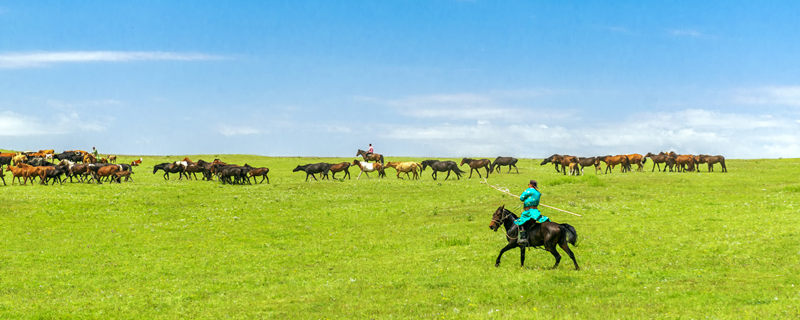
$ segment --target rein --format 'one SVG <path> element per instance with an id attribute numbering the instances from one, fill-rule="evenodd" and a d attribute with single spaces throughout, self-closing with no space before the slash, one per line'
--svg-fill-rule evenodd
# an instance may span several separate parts
<path id="1" fill-rule="evenodd" d="M 494 223 L 497 223 L 498 227 L 499 228 L 502 222 L 506 220 L 507 218 L 512 217 L 511 213 L 509 211 L 505 210 L 504 209 L 504 216 L 498 220 L 499 219 L 492 219 L 493 224 Z M 509 230 L 507 228 L 505 231 L 505 234 L 508 239 L 513 240 L 517 239 L 517 237 L 511 237 L 508 233 Z"/>

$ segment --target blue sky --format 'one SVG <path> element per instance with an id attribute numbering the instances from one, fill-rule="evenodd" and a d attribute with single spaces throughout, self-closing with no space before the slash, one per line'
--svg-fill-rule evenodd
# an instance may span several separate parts
<path id="1" fill-rule="evenodd" d="M 186 1 L 0 1 L 0 148 L 25 150 L 90 148 L 95 145 L 103 153 L 132 154 L 198 154 L 243 153 L 267 155 L 352 156 L 357 148 L 373 142 L 377 152 L 393 155 L 426 156 L 498 156 L 542 157 L 554 153 L 589 155 L 674 150 L 680 153 L 723 154 L 734 158 L 800 157 L 800 22 L 795 16 L 800 4 L 792 1 L 647 2 L 446 1 Z"/>

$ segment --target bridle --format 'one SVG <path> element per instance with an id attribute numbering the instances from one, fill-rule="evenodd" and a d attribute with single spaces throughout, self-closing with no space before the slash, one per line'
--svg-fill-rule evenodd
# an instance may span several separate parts
<path id="1" fill-rule="evenodd" d="M 501 222 L 505 221 L 508 218 L 512 216 L 511 212 L 507 210 L 504 210 L 504 214 L 502 218 L 498 219 L 492 219 L 492 223 L 494 224 L 496 223 L 499 229 L 500 225 L 501 227 Z M 512 237 L 508 234 L 508 230 L 505 230 L 505 234 L 507 238 L 513 240 L 513 239 L 517 239 L 517 237 Z"/>

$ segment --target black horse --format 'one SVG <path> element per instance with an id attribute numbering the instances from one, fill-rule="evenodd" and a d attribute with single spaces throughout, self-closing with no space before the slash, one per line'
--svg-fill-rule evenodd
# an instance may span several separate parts
<path id="1" fill-rule="evenodd" d="M 561 255 L 557 252 L 556 245 L 559 245 L 568 255 L 574 263 L 575 269 L 579 271 L 579 267 L 573 253 L 569 248 L 568 243 L 576 247 L 577 235 L 575 228 L 568 224 L 560 224 L 549 221 L 544 223 L 533 223 L 529 221 L 525 226 L 528 231 L 528 239 L 531 247 L 544 246 L 544 250 L 549 252 L 555 257 L 555 263 L 553 269 L 559 266 Z M 499 266 L 501 258 L 504 252 L 520 246 L 517 244 L 517 225 L 513 223 L 519 218 L 512 212 L 501 206 L 494 213 L 490 225 L 490 229 L 494 231 L 498 230 L 501 224 L 505 227 L 506 236 L 508 243 L 505 247 L 501 249 L 496 261 L 496 267 Z M 520 247 L 521 251 L 520 262 L 524 267 L 525 253 L 525 247 Z"/>
<path id="2" fill-rule="evenodd" d="M 422 171 L 429 167 L 433 170 L 432 174 L 432 178 L 437 181 L 437 172 L 447 172 L 446 180 L 450 177 L 451 172 L 456 174 L 457 177 L 460 181 L 460 176 L 466 172 L 460 170 L 457 164 L 453 161 L 426 160 L 421 162 L 422 166 Z"/>
<path id="3" fill-rule="evenodd" d="M 184 166 L 179 164 L 171 163 L 162 163 L 154 166 L 153 171 L 153 175 L 159 170 L 163 170 L 164 174 L 163 176 L 165 180 L 169 180 L 169 173 L 179 173 L 179 180 L 181 180 L 184 175 L 186 175 Z M 188 180 L 188 174 L 187 177 Z"/>
<path id="4" fill-rule="evenodd" d="M 308 180 L 309 175 L 317 181 L 319 180 L 313 175 L 321 172 L 323 179 L 327 177 L 331 165 L 328 163 L 317 163 L 315 164 L 298 165 L 292 172 L 304 171 L 307 175 L 305 181 L 309 181 Z"/>
<path id="5" fill-rule="evenodd" d="M 541 165 L 545 165 L 549 163 L 553 163 L 556 171 L 560 174 L 560 170 L 559 167 L 561 163 L 562 156 L 558 154 L 554 154 L 549 157 L 544 159 L 540 164 Z"/>
<path id="6" fill-rule="evenodd" d="M 503 166 L 509 166 L 509 168 L 508 172 L 510 173 L 512 166 L 515 170 L 516 168 L 516 173 L 519 173 L 516 163 L 518 162 L 518 159 L 513 157 L 497 157 L 491 166 L 492 168 L 491 172 L 496 170 L 499 174 L 502 165 Z"/>

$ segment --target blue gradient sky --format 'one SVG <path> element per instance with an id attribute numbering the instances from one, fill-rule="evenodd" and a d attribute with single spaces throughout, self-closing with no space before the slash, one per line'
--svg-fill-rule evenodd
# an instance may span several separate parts
<path id="1" fill-rule="evenodd" d="M 382 154 L 419 156 L 508 155 L 539 158 L 554 153 L 586 155 L 674 150 L 683 153 L 724 154 L 736 158 L 800 157 L 800 23 L 796 17 L 800 3 L 791 1 L 587 2 L 479 1 L 470 1 L 128 1 L 0 1 L 0 148 L 31 150 L 43 148 L 68 149 L 97 147 L 101 152 L 125 154 L 249 153 L 267 155 L 353 156 L 355 149 L 373 143 Z"/>

